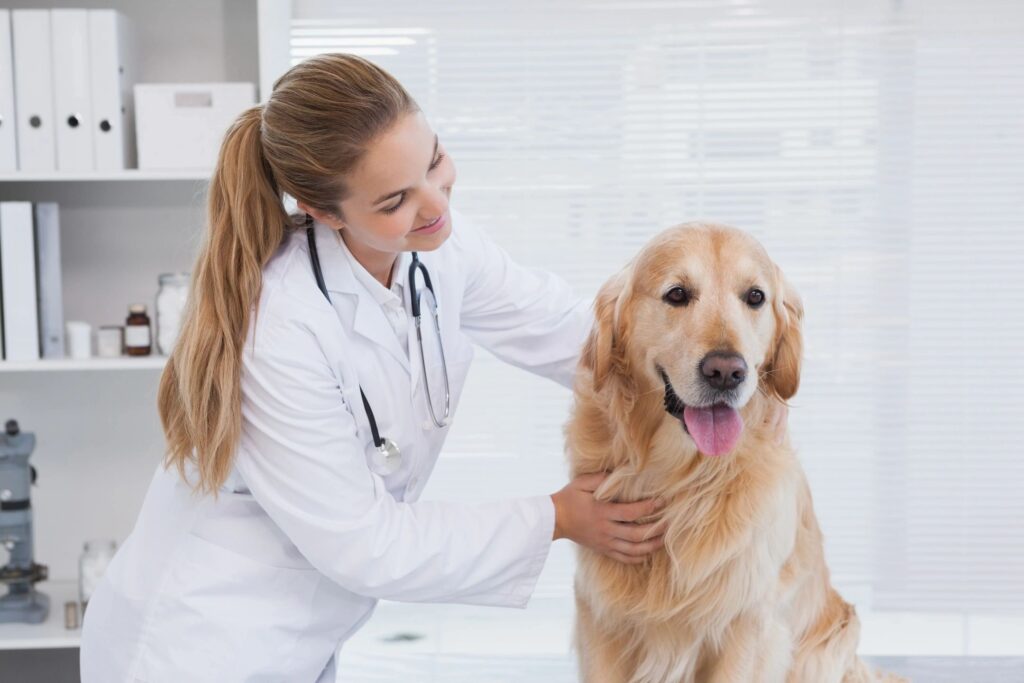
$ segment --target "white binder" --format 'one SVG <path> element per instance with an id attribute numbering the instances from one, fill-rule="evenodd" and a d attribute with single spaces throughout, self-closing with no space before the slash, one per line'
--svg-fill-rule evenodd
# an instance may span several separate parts
<path id="1" fill-rule="evenodd" d="M 113 9 L 88 10 L 89 28 L 89 44 L 94 131 L 95 169 L 100 170 L 119 170 L 135 167 L 135 136 L 132 85 L 134 81 L 134 47 L 130 21 L 122 14 Z"/>
<path id="2" fill-rule="evenodd" d="M 15 85 L 15 104 L 17 115 L 17 142 L 19 171 L 53 171 L 56 167 L 50 34 L 50 11 L 14 9 L 12 13 L 13 45 Z"/>
<path id="3" fill-rule="evenodd" d="M 40 347 L 42 358 L 64 358 L 64 325 L 63 314 L 59 219 L 59 205 L 53 202 L 41 202 L 35 204 L 35 221 L 37 284 Z"/>
<path id="4" fill-rule="evenodd" d="M 13 74 L 13 61 L 10 11 L 3 8 L 0 12 L 0 172 L 17 171 L 16 121 Z"/>
<path id="5" fill-rule="evenodd" d="M 62 171 L 90 171 L 94 169 L 92 95 L 90 91 L 89 34 L 88 12 L 84 9 L 52 9 L 51 14 L 51 29 L 57 168 Z"/>
<path id="6" fill-rule="evenodd" d="M 2 281 L 3 311 L 3 323 L 5 339 L 5 360 L 10 361 L 39 360 L 39 348 L 33 218 L 32 204 L 28 202 L 0 202 L 0 277 Z"/>

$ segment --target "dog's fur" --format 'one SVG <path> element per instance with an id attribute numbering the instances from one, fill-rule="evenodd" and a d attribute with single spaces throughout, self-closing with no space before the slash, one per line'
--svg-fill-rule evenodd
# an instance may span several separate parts
<path id="1" fill-rule="evenodd" d="M 628 565 L 580 547 L 576 583 L 577 622 L 575 637 L 582 679 L 588 683 L 861 683 L 878 679 L 856 655 L 860 625 L 854 610 L 831 586 L 807 481 L 787 437 L 783 446 L 773 441 L 771 402 L 788 400 L 798 390 L 802 350 L 802 301 L 758 242 L 739 230 L 717 225 L 689 224 L 667 230 L 653 239 L 622 271 L 603 286 L 595 302 L 596 322 L 583 351 L 575 388 L 575 405 L 565 433 L 572 474 L 612 472 L 594 495 L 603 500 L 632 501 L 660 496 L 666 500 L 664 550 L 655 551 L 644 564 Z M 666 373 L 676 394 L 688 405 L 702 406 L 717 402 L 701 375 L 700 362 L 710 352 L 737 353 L 746 361 L 750 374 L 727 400 L 743 417 L 744 429 L 733 451 L 718 458 L 701 454 L 678 418 L 666 412 Z M 672 306 L 662 298 L 675 285 L 683 285 L 693 296 L 686 306 Z M 763 290 L 766 301 L 757 309 L 745 298 L 752 286 Z"/>

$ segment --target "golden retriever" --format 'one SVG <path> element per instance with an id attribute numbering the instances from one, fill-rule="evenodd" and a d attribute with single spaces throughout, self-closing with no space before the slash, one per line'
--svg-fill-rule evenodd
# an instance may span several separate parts
<path id="1" fill-rule="evenodd" d="M 739 230 L 719 225 L 687 224 L 662 232 L 601 289 L 595 302 L 596 321 L 582 353 L 566 440 L 572 475 L 611 471 L 594 495 L 601 500 L 631 501 L 654 497 L 664 498 L 664 550 L 655 551 L 643 564 L 624 564 L 581 547 L 578 552 L 575 641 L 582 680 L 591 683 L 852 683 L 904 679 L 873 674 L 856 655 L 860 627 L 854 609 L 832 588 L 807 481 L 788 439 L 779 446 L 767 424 L 772 402 L 789 400 L 798 390 L 802 350 L 802 301 L 758 242 Z"/>

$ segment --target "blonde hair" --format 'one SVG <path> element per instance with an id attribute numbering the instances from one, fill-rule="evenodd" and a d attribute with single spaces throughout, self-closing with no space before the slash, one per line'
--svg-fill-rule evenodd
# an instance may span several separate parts
<path id="1" fill-rule="evenodd" d="M 216 493 L 230 472 L 241 431 L 241 353 L 248 332 L 250 313 L 258 306 L 264 266 L 298 222 L 284 210 L 283 193 L 329 214 L 341 217 L 340 202 L 348 196 L 344 176 L 358 163 L 371 141 L 405 114 L 419 111 L 414 100 L 392 75 L 363 58 L 344 54 L 319 55 L 294 66 L 277 80 L 267 101 L 242 113 L 225 134 L 208 191 L 208 231 L 193 268 L 189 300 L 179 336 L 161 377 L 158 392 L 158 408 L 168 448 L 163 464 L 175 464 L 184 480 L 186 463 L 194 462 L 200 479 L 193 486 L 200 493 Z"/>

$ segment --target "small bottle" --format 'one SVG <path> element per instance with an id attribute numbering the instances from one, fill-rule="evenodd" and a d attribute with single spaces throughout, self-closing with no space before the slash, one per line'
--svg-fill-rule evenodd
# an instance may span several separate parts
<path id="1" fill-rule="evenodd" d="M 80 601 L 65 601 L 65 628 L 71 630 L 79 628 L 80 624 L 79 612 L 80 608 Z"/>
<path id="2" fill-rule="evenodd" d="M 126 320 L 124 335 L 125 354 L 132 356 L 147 356 L 151 354 L 152 345 L 150 321 L 145 304 L 131 304 L 129 308 L 129 315 Z"/>

